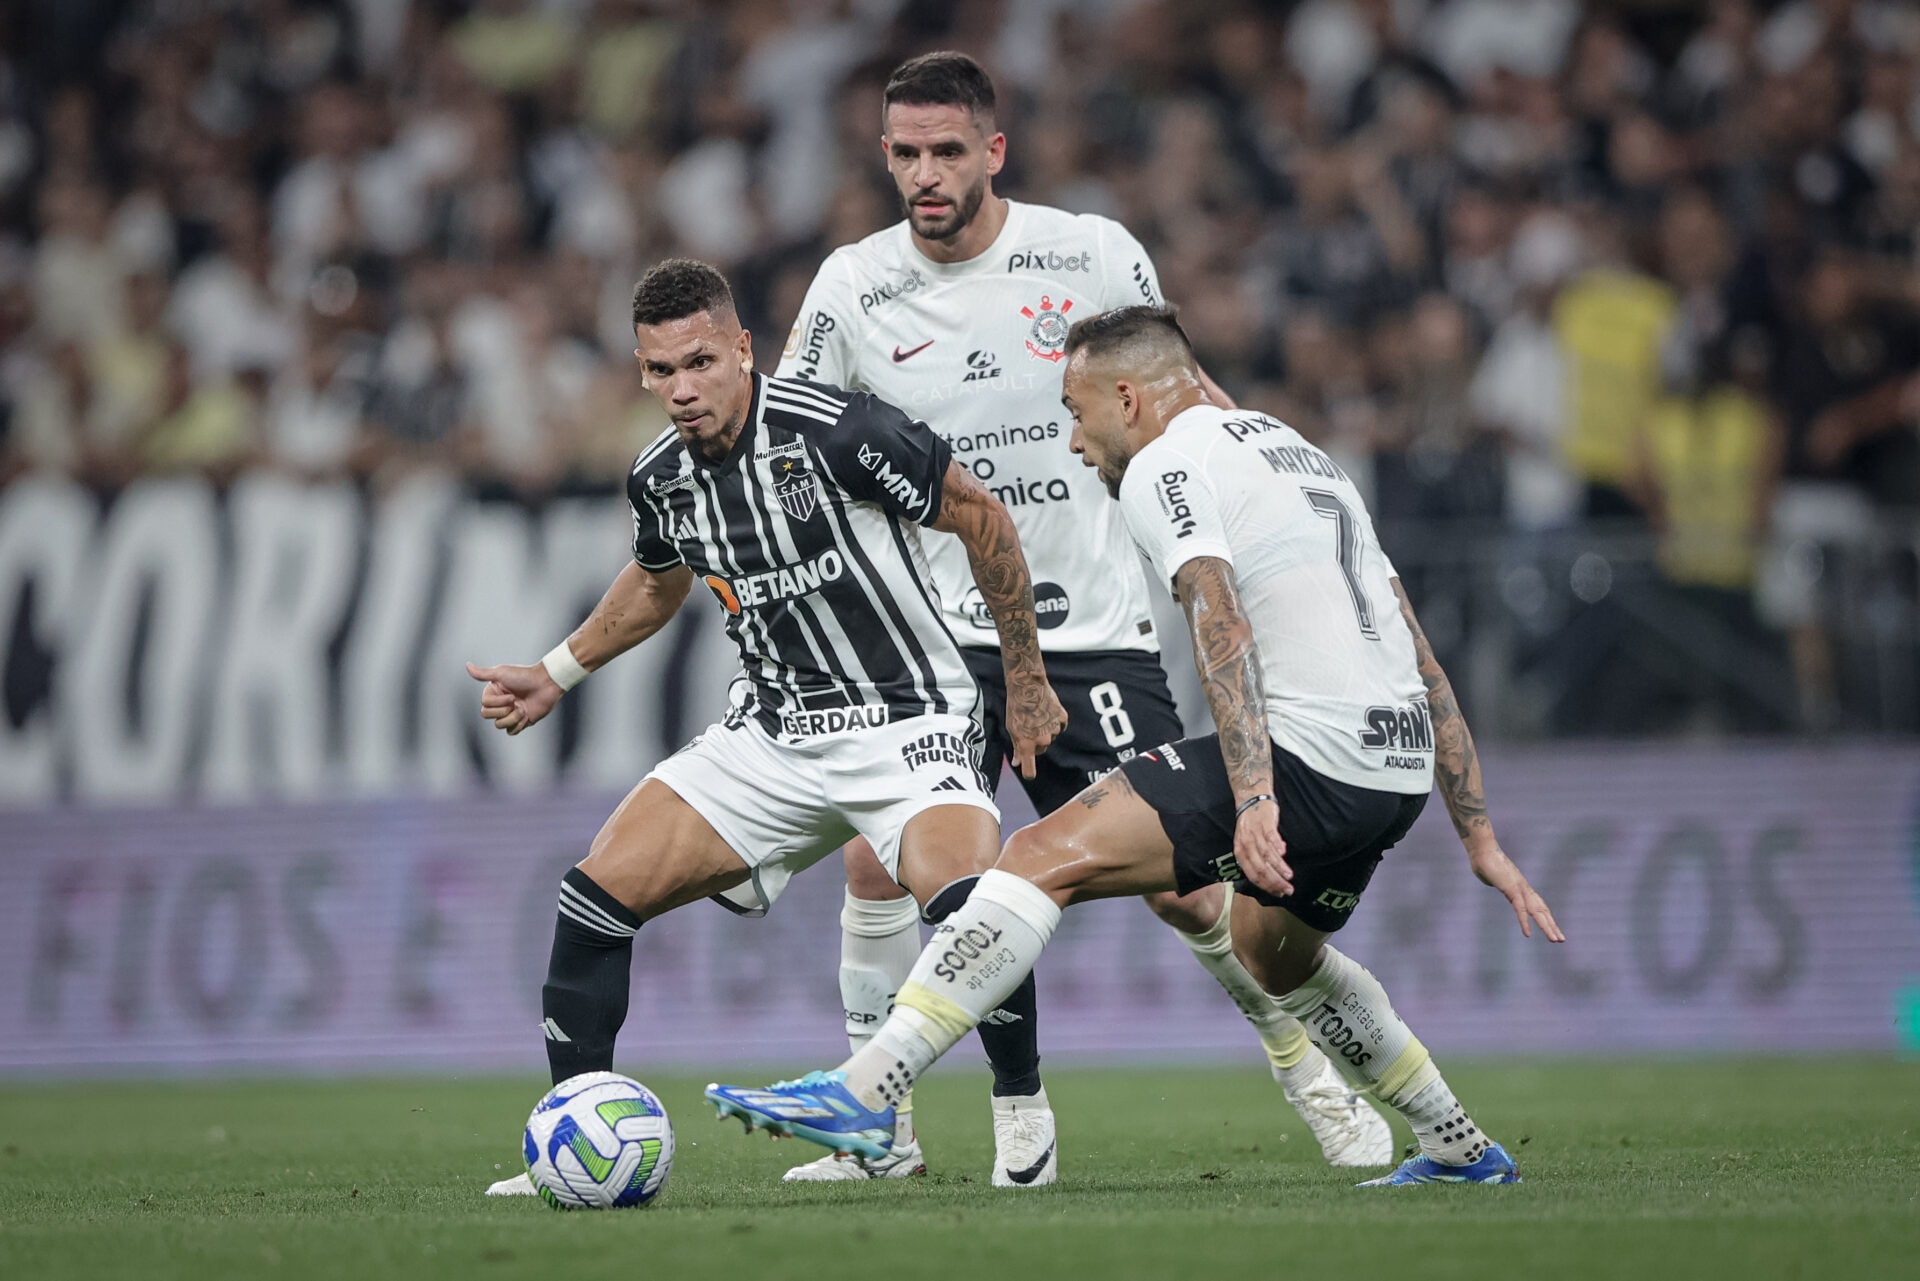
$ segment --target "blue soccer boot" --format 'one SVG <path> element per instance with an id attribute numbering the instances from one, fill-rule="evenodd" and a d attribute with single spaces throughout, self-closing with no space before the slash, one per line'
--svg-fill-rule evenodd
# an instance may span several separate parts
<path id="1" fill-rule="evenodd" d="M 731 1115 L 741 1119 L 749 1133 L 762 1128 L 775 1135 L 802 1138 L 841 1153 L 849 1153 L 876 1160 L 887 1157 L 895 1129 L 895 1112 L 891 1106 L 878 1111 L 867 1108 L 845 1087 L 846 1073 L 835 1070 L 812 1072 L 796 1081 L 779 1082 L 766 1089 L 709 1084 L 704 1095 L 715 1105 L 721 1118 Z"/>
<path id="2" fill-rule="evenodd" d="M 1388 1175 L 1355 1185 L 1359 1187 L 1399 1186 L 1432 1183 L 1517 1183 L 1521 1181 L 1513 1158 L 1500 1144 L 1490 1142 L 1486 1150 L 1476 1162 L 1465 1166 L 1448 1165 L 1436 1162 L 1423 1154 L 1417 1154 L 1404 1162 Z"/>

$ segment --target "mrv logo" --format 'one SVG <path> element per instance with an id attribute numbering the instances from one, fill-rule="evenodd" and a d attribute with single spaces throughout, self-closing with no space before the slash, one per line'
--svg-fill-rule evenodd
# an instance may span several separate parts
<path id="1" fill-rule="evenodd" d="M 1433 748 L 1433 730 L 1428 708 L 1423 702 L 1396 707 L 1377 706 L 1368 709 L 1365 715 L 1366 728 L 1359 735 L 1362 746 L 1371 749 L 1385 749 L 1409 752 L 1430 752 Z M 1424 761 L 1406 761 L 1390 756 L 1387 764 L 1409 768 L 1424 768 Z"/>
<path id="2" fill-rule="evenodd" d="M 1155 482 L 1157 496 L 1164 513 L 1175 528 L 1175 538 L 1189 537 L 1197 527 L 1184 488 L 1190 477 L 1184 470 L 1176 469 L 1162 474 Z"/>
<path id="3" fill-rule="evenodd" d="M 874 475 L 881 488 L 892 495 L 905 507 L 914 508 L 922 506 L 924 501 L 917 488 L 906 477 L 895 471 L 891 463 L 877 448 L 863 444 L 858 447 L 858 460 L 863 467 Z"/>

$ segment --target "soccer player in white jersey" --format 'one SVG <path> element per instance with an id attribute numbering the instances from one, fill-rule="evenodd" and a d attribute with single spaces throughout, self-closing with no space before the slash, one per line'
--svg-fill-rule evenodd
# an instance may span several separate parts
<path id="1" fill-rule="evenodd" d="M 634 936 L 645 920 L 704 897 L 721 896 L 759 912 L 770 907 L 790 877 L 860 834 L 933 920 L 958 907 L 999 849 L 999 815 L 981 772 L 977 685 L 938 615 L 920 548 L 922 527 L 955 535 L 988 599 L 1005 655 L 1009 725 L 1019 766 L 1027 769 L 1065 722 L 1041 663 L 1030 576 L 1008 513 L 925 425 L 872 395 L 757 375 L 725 278 L 707 264 L 674 258 L 652 268 L 634 292 L 636 358 L 675 426 L 643 451 L 628 476 L 634 554 L 585 623 L 537 664 L 467 669 L 483 685 L 482 714 L 512 735 L 539 721 L 587 673 L 660 631 L 699 582 L 709 590 L 743 665 L 730 713 L 652 771 L 620 805 L 561 885 L 541 1023 L 554 1082 L 611 1068 L 616 1037 L 627 1012 Z M 495 1185 L 490 1194 L 531 1194 L 524 1175 Z"/>
<path id="2" fill-rule="evenodd" d="M 1185 336 L 1167 309 L 1133 305 L 1077 324 L 1068 339 L 1064 398 L 1074 418 L 1073 444 L 1118 499 L 1130 534 L 1184 609 L 1217 734 L 1160 745 L 1136 757 L 1062 809 L 1015 834 L 963 908 L 937 927 L 883 1027 L 840 1068 L 763 1090 L 708 1087 L 719 1108 L 781 1133 L 818 1108 L 841 1117 L 830 1143 L 878 1154 L 892 1137 L 893 1109 L 918 1076 L 1028 971 L 1071 902 L 1221 882 L 1234 886 L 1233 947 L 1263 989 L 1294 1014 L 1350 1081 L 1407 1117 L 1421 1150 L 1375 1184 L 1519 1181 L 1513 1158 L 1469 1117 L 1373 975 L 1326 942 L 1349 918 L 1380 861 L 1419 815 L 1436 778 L 1475 875 L 1509 899 L 1524 934 L 1564 940 L 1548 907 L 1497 844 L 1471 736 L 1352 482 L 1327 455 L 1276 419 L 1209 403 Z"/>
<path id="3" fill-rule="evenodd" d="M 994 88 L 983 68 L 961 53 L 939 52 L 912 59 L 895 70 L 883 94 L 883 146 L 907 215 L 903 221 L 828 256 L 809 290 L 778 371 L 783 375 L 868 390 L 926 420 L 1011 512 L 1032 570 L 1046 669 L 1070 716 L 1066 727 L 1023 786 L 1043 816 L 1140 750 L 1184 733 L 1159 660 L 1144 578 L 1115 508 L 1066 448 L 1068 429 L 1059 401 L 1064 341 L 1071 322 L 1123 304 L 1160 301 L 1155 268 L 1135 238 L 1113 220 L 1001 199 L 992 189 L 1007 147 L 994 122 Z M 1174 928 L 1245 1013 L 1265 1045 L 1275 1076 L 1335 1165 L 1387 1165 L 1393 1160 L 1390 1129 L 1312 1046 L 1298 1023 L 1265 997 L 1231 952 L 1226 892 L 1210 885 L 1191 895 L 1150 894 L 1147 904 Z M 883 1019 L 921 948 L 916 912 L 862 843 L 847 852 L 841 982 L 849 1039 L 857 1048 Z M 1052 1113 L 1039 1077 L 1030 980 L 979 1030 L 992 1067 L 997 1186 L 1053 1183 L 1058 1157 Z M 925 544 L 947 622 L 984 689 L 989 783 L 997 783 L 1006 743 L 994 623 L 955 539 L 931 538 Z M 909 1103 L 899 1110 L 900 1135 L 883 1161 L 825 1158 L 788 1171 L 789 1180 L 900 1177 L 925 1170 Z M 1232 402 L 1201 375 L 1216 403 Z"/>

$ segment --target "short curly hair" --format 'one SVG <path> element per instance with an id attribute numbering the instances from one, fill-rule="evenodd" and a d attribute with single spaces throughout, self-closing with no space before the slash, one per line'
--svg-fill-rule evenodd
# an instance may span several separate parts
<path id="1" fill-rule="evenodd" d="M 671 258 L 662 261 L 649 270 L 635 287 L 632 302 L 632 319 L 635 326 L 654 325 L 685 318 L 704 311 L 716 314 L 737 315 L 730 286 L 722 273 L 709 264 L 688 258 Z"/>

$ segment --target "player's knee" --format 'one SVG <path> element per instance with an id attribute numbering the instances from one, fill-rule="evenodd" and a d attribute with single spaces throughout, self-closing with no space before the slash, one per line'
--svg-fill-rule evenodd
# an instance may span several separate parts
<path id="1" fill-rule="evenodd" d="M 1006 841 L 995 868 L 1021 877 L 1037 885 L 1063 907 L 1075 902 L 1086 885 L 1085 871 L 1090 870 L 1087 860 L 1075 858 L 1072 844 L 1042 822 L 1018 830 Z"/>
<path id="2" fill-rule="evenodd" d="M 1270 946 L 1258 940 L 1244 940 L 1237 936 L 1234 940 L 1234 954 L 1264 991 L 1275 997 L 1284 997 L 1295 991 L 1311 977 L 1318 965 L 1323 945 L 1317 944 L 1310 948 L 1287 947 L 1284 940 L 1279 947 Z"/>
<path id="3" fill-rule="evenodd" d="M 885 901 L 905 897 L 908 893 L 886 871 L 872 847 L 864 838 L 856 838 L 844 847 L 843 854 L 848 890 L 856 898 L 869 901 Z"/>
<path id="4" fill-rule="evenodd" d="M 1222 905 L 1216 894 L 1204 889 L 1191 895 L 1181 895 L 1174 891 L 1169 891 L 1144 895 L 1143 900 L 1151 911 L 1161 920 L 1175 929 L 1187 934 L 1205 934 L 1218 922 Z"/>

